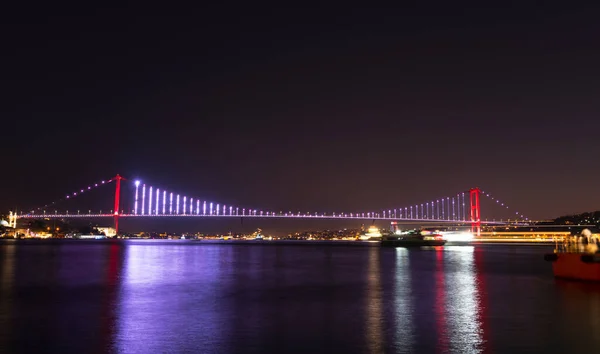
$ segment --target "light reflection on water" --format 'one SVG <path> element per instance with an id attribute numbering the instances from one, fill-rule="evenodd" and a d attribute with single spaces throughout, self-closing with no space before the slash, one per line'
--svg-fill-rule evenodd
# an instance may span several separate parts
<path id="1" fill-rule="evenodd" d="M 381 286 L 380 250 L 376 248 L 370 248 L 369 253 L 367 280 L 367 291 L 365 299 L 366 312 L 366 338 L 369 348 L 369 353 L 381 353 L 384 347 L 383 332 L 383 292 Z"/>
<path id="2" fill-rule="evenodd" d="M 434 314 L 435 318 L 437 333 L 437 344 L 436 348 L 438 352 L 449 353 L 449 341 L 451 340 L 448 328 L 448 319 L 449 315 L 447 311 L 447 294 L 445 275 L 445 265 L 444 252 L 442 247 L 435 247 L 435 254 L 435 310 Z"/>
<path id="3" fill-rule="evenodd" d="M 414 338 L 412 298 L 411 277 L 409 251 L 405 248 L 395 248 L 396 265 L 394 271 L 395 275 L 394 279 L 393 296 L 395 305 L 394 308 L 394 341 L 395 351 L 399 353 L 410 353 L 414 345 Z"/>
<path id="4" fill-rule="evenodd" d="M 183 352 L 197 350 L 201 352 L 211 352 L 214 348 L 214 343 L 222 343 L 226 329 L 221 326 L 223 320 L 219 316 L 227 317 L 227 309 L 218 309 L 220 286 L 228 280 L 221 278 L 221 258 L 224 254 L 213 248 L 177 246 L 167 247 L 150 247 L 146 245 L 133 245 L 127 248 L 127 255 L 124 265 L 118 313 L 118 329 L 116 349 L 123 352 L 150 353 Z"/>
<path id="5" fill-rule="evenodd" d="M 480 296 L 477 291 L 474 264 L 474 246 L 449 246 L 438 252 L 444 256 L 444 263 L 448 265 L 449 270 L 445 272 L 446 294 L 444 308 L 447 319 L 448 333 L 452 333 L 446 338 L 450 343 L 450 351 L 454 353 L 478 353 L 482 351 L 483 345 L 481 324 L 477 313 L 481 311 L 478 307 Z"/>

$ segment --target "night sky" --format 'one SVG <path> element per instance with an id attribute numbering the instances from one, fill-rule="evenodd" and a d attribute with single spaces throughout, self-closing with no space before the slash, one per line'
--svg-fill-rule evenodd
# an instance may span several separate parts
<path id="1" fill-rule="evenodd" d="M 420 5 L 392 8 L 356 8 L 345 5 L 309 8 L 293 8 L 244 2 L 176 10 L 145 5 L 125 8 L 49 7 L 6 8 L 2 23 L 1 94 L 3 182 L 0 186 L 2 210 L 40 206 L 78 188 L 117 174 L 215 202 L 275 210 L 336 211 L 378 210 L 416 204 L 479 186 L 532 218 L 548 218 L 565 214 L 599 209 L 600 87 L 600 8 L 578 7 L 569 2 L 556 6 L 528 6 L 523 2 L 491 4 L 432 1 Z M 111 209 L 110 192 L 102 208 Z M 302 226 L 280 224 L 293 230 Z"/>

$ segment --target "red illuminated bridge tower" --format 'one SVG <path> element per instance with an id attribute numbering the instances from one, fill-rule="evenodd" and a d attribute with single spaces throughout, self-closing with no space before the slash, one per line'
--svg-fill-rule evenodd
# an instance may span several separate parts
<path id="1" fill-rule="evenodd" d="M 116 182 L 115 185 L 115 191 L 114 212 L 114 225 L 116 234 L 117 236 L 119 231 L 118 224 L 119 219 L 120 197 L 120 186 L 121 180 L 125 179 L 118 174 L 112 179 Z"/>
<path id="2" fill-rule="evenodd" d="M 480 202 L 480 188 L 470 188 L 470 196 L 471 218 L 471 232 L 479 237 L 481 233 L 481 225 Z"/>

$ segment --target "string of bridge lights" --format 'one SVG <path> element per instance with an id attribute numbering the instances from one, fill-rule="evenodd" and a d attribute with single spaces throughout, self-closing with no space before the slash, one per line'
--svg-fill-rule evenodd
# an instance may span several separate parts
<path id="1" fill-rule="evenodd" d="M 36 213 L 34 212 L 44 210 L 66 200 L 72 199 L 87 192 L 107 184 L 112 182 L 115 179 L 109 179 L 107 180 L 101 180 L 100 182 L 88 185 L 87 187 L 83 188 L 69 194 L 65 195 L 65 197 L 58 199 L 52 202 L 45 205 L 31 210 L 31 213 Z"/>
<path id="2" fill-rule="evenodd" d="M 299 211 L 295 213 L 291 211 L 286 212 L 280 211 L 279 212 L 249 208 L 223 204 L 197 198 L 190 197 L 172 192 L 143 183 L 140 181 L 135 181 L 134 202 L 133 210 L 131 211 L 134 216 L 164 216 L 169 215 L 192 216 L 262 216 L 273 217 L 277 216 L 290 217 L 360 217 L 360 213 L 352 213 L 348 214 L 338 213 L 327 213 L 307 212 L 303 213 Z M 362 213 L 363 218 L 366 214 L 370 216 L 376 214 L 374 213 Z"/>
<path id="3" fill-rule="evenodd" d="M 465 192 L 461 192 L 453 196 L 443 197 L 432 201 L 399 208 L 383 210 L 378 213 L 363 213 L 363 217 L 372 215 L 376 217 L 405 219 L 428 220 L 464 221 L 470 221 L 470 217 L 466 211 Z"/>
<path id="4" fill-rule="evenodd" d="M 133 215 L 147 216 L 160 215 L 191 215 L 252 216 L 265 216 L 276 215 L 272 212 L 248 208 L 242 208 L 235 206 L 218 203 L 191 197 L 189 198 L 185 195 L 178 194 L 162 189 L 141 183 L 138 179 L 134 183 L 135 187 L 134 196 L 134 207 L 132 211 Z"/>
<path id="5" fill-rule="evenodd" d="M 505 203 L 496 198 L 488 192 L 481 190 L 481 194 L 488 198 L 492 199 L 491 200 L 496 202 L 496 204 L 509 210 L 510 210 L 509 206 Z M 515 215 L 519 216 L 522 219 L 527 221 L 530 219 L 529 218 L 524 216 L 524 215 L 517 211 L 515 211 Z"/>

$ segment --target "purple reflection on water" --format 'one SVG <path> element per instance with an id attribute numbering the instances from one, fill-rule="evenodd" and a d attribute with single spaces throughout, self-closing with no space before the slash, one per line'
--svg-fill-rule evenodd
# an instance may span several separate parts
<path id="1" fill-rule="evenodd" d="M 180 352 L 216 353 L 225 350 L 228 322 L 228 310 L 222 303 L 223 291 L 228 281 L 226 276 L 227 264 L 221 259 L 228 257 L 227 252 L 216 247 L 191 247 L 182 242 L 179 246 L 174 242 L 166 246 L 164 241 L 145 241 L 141 243 L 130 243 L 124 265 L 124 271 L 118 311 L 118 331 L 114 348 L 120 352 L 157 353 Z"/>

